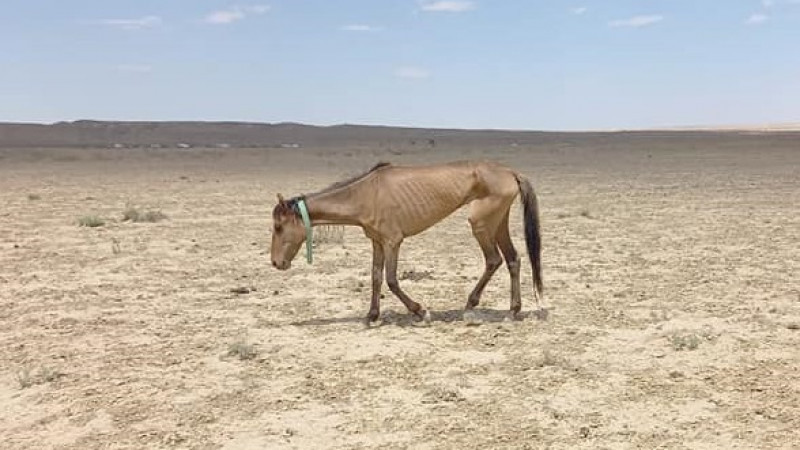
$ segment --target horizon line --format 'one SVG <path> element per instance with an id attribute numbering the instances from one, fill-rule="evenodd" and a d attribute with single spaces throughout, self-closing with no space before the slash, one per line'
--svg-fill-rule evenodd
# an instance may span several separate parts
<path id="1" fill-rule="evenodd" d="M 49 121 L 6 121 L 0 120 L 0 125 L 31 125 L 52 126 L 66 124 L 77 124 L 81 122 L 114 123 L 156 123 L 167 124 L 172 123 L 195 124 L 230 124 L 253 125 L 292 125 L 323 128 L 329 128 L 346 126 L 361 127 L 411 129 L 453 131 L 492 132 L 534 132 L 557 133 L 603 133 L 626 132 L 655 131 L 758 131 L 765 132 L 800 131 L 800 121 L 773 122 L 757 124 L 715 124 L 697 125 L 693 124 L 664 126 L 638 127 L 543 129 L 527 128 L 498 128 L 486 127 L 480 128 L 412 125 L 397 125 L 345 122 L 329 124 L 325 124 L 290 121 L 269 122 L 265 121 L 235 120 L 202 120 L 198 119 L 190 120 L 171 119 L 167 120 L 89 119 L 84 119 Z"/>

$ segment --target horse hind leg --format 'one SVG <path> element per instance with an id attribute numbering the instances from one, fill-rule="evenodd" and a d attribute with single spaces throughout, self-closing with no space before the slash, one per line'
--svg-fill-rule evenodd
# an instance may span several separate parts
<path id="1" fill-rule="evenodd" d="M 514 246 L 510 236 L 508 218 L 507 212 L 497 232 L 497 239 L 498 245 L 505 261 L 510 275 L 511 289 L 510 310 L 513 317 L 517 317 L 521 309 L 520 265 L 520 258 Z"/>
<path id="2" fill-rule="evenodd" d="M 502 258 L 498 249 L 498 245 L 496 239 L 496 227 L 480 213 L 483 212 L 479 206 L 474 208 L 469 220 L 472 228 L 473 234 L 480 246 L 484 256 L 485 262 L 485 269 L 479 280 L 472 291 L 469 295 L 465 308 L 467 310 L 473 309 L 479 304 L 483 291 L 490 280 L 502 263 Z M 491 218 L 490 213 L 487 217 Z"/>

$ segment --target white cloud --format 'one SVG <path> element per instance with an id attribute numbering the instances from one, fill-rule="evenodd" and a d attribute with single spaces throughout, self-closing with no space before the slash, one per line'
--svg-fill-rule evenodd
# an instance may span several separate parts
<path id="1" fill-rule="evenodd" d="M 341 26 L 340 30 L 344 31 L 359 32 L 373 32 L 382 30 L 382 28 L 369 25 L 361 24 L 353 24 L 349 25 Z"/>
<path id="2" fill-rule="evenodd" d="M 215 11 L 207 15 L 205 19 L 205 23 L 216 24 L 230 24 L 239 20 L 243 19 L 245 15 L 243 11 L 239 9 L 234 9 L 232 10 L 225 10 Z"/>
<path id="3" fill-rule="evenodd" d="M 428 1 L 423 3 L 421 7 L 422 11 L 435 12 L 463 12 L 475 9 L 475 3 L 471 1 L 451 0 L 450 1 L 444 0 L 438 1 Z"/>
<path id="4" fill-rule="evenodd" d="M 421 67 L 409 66 L 400 67 L 395 70 L 394 75 L 399 78 L 412 79 L 425 79 L 430 77 L 429 71 Z"/>
<path id="5" fill-rule="evenodd" d="M 145 17 L 134 19 L 110 19 L 102 20 L 99 22 L 105 25 L 112 26 L 127 30 L 136 30 L 156 27 L 162 24 L 162 19 L 157 16 L 145 16 Z"/>
<path id="6" fill-rule="evenodd" d="M 220 10 L 209 13 L 205 18 L 205 22 L 210 24 L 223 25 L 230 24 L 245 19 L 249 14 L 261 15 L 267 13 L 270 9 L 270 7 L 266 5 L 250 5 L 252 6 L 236 7 L 225 10 Z"/>
<path id="7" fill-rule="evenodd" d="M 659 15 L 641 15 L 639 16 L 635 16 L 628 19 L 617 20 L 609 23 L 609 26 L 614 27 L 642 27 L 651 25 L 659 22 L 663 20 L 663 16 Z"/>
<path id="8" fill-rule="evenodd" d="M 582 7 L 575 7 L 570 9 L 571 13 L 577 15 L 581 15 L 587 12 L 588 8 L 586 7 L 580 6 Z"/>
<path id="9" fill-rule="evenodd" d="M 757 25 L 765 23 L 768 19 L 768 16 L 764 14 L 757 13 L 750 16 L 749 16 L 745 23 L 749 25 Z"/>
<path id="10" fill-rule="evenodd" d="M 252 5 L 245 8 L 248 12 L 255 14 L 259 14 L 258 15 L 267 13 L 270 9 L 270 6 L 266 5 Z"/>
<path id="11" fill-rule="evenodd" d="M 762 4 L 765 8 L 769 8 L 775 5 L 775 4 L 774 0 L 762 0 Z"/>
<path id="12" fill-rule="evenodd" d="M 121 64 L 116 66 L 116 70 L 121 72 L 132 73 L 147 73 L 152 72 L 153 69 L 152 66 L 143 64 Z"/>

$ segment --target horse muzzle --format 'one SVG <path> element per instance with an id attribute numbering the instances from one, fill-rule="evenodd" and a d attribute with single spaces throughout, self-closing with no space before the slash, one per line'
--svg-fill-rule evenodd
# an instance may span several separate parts
<path id="1" fill-rule="evenodd" d="M 289 269 L 291 266 L 291 262 L 289 261 L 284 261 L 278 262 L 273 260 L 272 263 L 273 267 L 277 268 L 276 269 L 284 271 Z"/>

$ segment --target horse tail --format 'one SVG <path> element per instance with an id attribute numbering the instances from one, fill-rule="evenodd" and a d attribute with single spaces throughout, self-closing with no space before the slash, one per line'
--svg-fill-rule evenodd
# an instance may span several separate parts
<path id="1" fill-rule="evenodd" d="M 542 268 L 541 267 L 541 237 L 538 204 L 537 198 L 532 186 L 528 180 L 523 176 L 519 174 L 515 174 L 516 179 L 518 184 L 524 211 L 524 223 L 525 239 L 532 268 L 533 284 L 537 301 L 543 296 Z"/>

